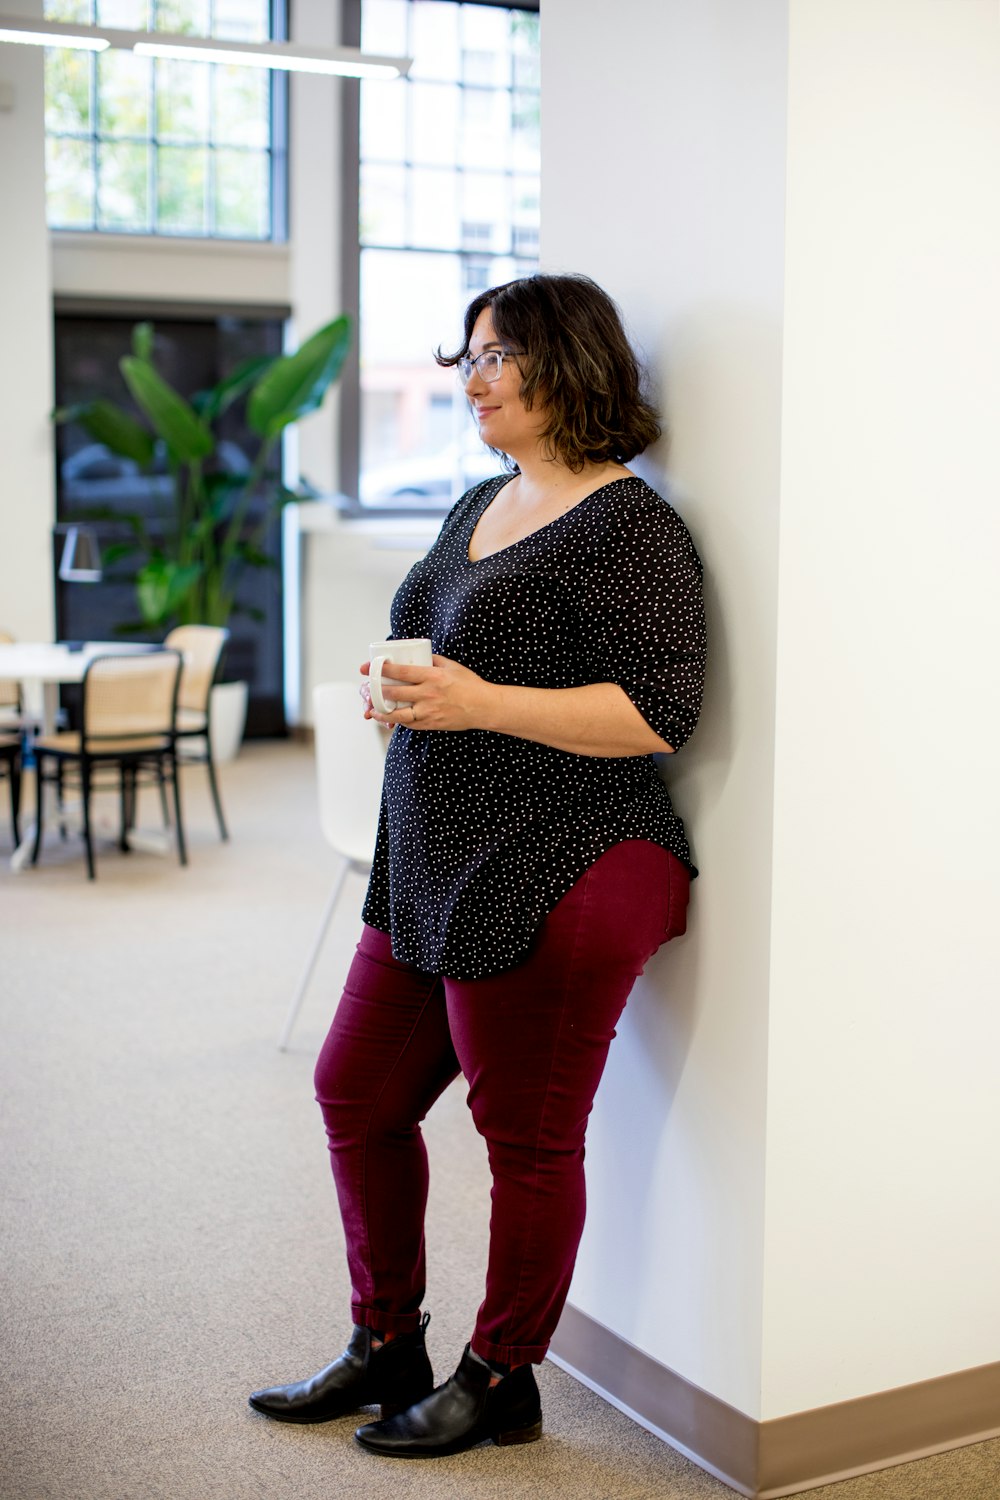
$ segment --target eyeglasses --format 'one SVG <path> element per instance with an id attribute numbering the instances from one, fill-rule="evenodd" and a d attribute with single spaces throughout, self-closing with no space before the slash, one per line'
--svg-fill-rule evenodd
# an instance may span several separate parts
<path id="1" fill-rule="evenodd" d="M 471 380 L 474 368 L 484 382 L 491 383 L 500 378 L 505 355 L 515 358 L 524 351 L 509 350 L 488 350 L 472 360 L 467 356 L 457 360 L 457 370 L 464 386 Z"/>

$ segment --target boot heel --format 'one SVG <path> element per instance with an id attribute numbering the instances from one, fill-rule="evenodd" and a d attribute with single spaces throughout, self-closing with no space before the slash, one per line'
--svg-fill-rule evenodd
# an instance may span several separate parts
<path id="1" fill-rule="evenodd" d="M 492 1435 L 493 1441 L 497 1446 L 503 1446 L 524 1444 L 539 1440 L 542 1435 L 542 1421 L 540 1417 L 536 1422 L 526 1427 L 499 1432 Z"/>

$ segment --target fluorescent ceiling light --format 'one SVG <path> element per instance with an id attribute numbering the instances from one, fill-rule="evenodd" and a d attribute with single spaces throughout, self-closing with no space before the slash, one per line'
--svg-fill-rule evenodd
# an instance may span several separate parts
<path id="1" fill-rule="evenodd" d="M 12 27 L 10 23 L 14 18 L 3 17 L 0 21 L 0 42 L 31 45 L 54 46 L 103 52 L 111 43 L 104 37 L 93 34 L 87 35 L 65 32 L 60 25 L 52 25 L 45 31 L 34 29 L 47 23 L 35 21 L 22 23 L 26 29 L 30 24 L 31 30 Z"/>
<path id="2" fill-rule="evenodd" d="M 64 24 L 0 16 L 0 40 L 44 46 L 65 46 L 101 51 L 109 47 L 155 57 L 350 77 L 393 78 L 408 72 L 411 58 L 370 54 L 354 48 L 339 48 L 322 51 L 283 42 L 241 43 L 209 38 L 151 32 L 133 32 L 104 27 L 79 26 L 68 32 Z"/>

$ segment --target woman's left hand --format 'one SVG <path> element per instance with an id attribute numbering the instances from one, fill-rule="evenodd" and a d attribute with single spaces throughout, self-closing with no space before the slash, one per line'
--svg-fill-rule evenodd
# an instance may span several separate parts
<path id="1" fill-rule="evenodd" d="M 394 713 L 382 715 L 371 706 L 370 693 L 362 692 L 367 704 L 364 716 L 386 726 L 400 726 L 422 730 L 467 730 L 481 726 L 487 703 L 495 688 L 471 670 L 446 657 L 433 655 L 431 667 L 395 664 L 386 659 L 383 666 L 383 696 L 398 704 Z M 363 663 L 362 670 L 366 674 L 370 663 Z"/>

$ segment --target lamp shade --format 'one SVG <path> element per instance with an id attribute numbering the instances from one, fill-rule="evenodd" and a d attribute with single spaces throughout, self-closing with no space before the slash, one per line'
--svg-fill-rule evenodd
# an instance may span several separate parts
<path id="1" fill-rule="evenodd" d="M 96 534 L 92 527 L 76 524 L 67 526 L 57 574 L 62 581 L 94 583 L 101 581 L 102 573 L 100 550 Z"/>

